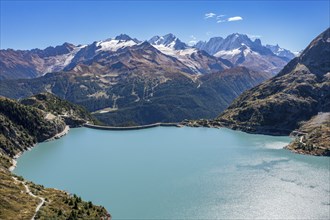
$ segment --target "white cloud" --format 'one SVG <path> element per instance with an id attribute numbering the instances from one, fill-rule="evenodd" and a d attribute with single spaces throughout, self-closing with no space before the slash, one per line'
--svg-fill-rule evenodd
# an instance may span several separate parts
<path id="1" fill-rule="evenodd" d="M 209 36 L 213 33 L 209 31 L 205 33 L 207 34 L 205 35 Z"/>
<path id="2" fill-rule="evenodd" d="M 226 18 L 227 16 L 223 14 L 216 15 L 218 14 L 211 12 L 205 14 L 204 19 L 215 18 L 216 22 L 219 23 L 227 22 L 238 21 L 243 20 L 243 18 L 241 16 L 237 16 Z"/>
<path id="3" fill-rule="evenodd" d="M 231 17 L 226 20 L 230 22 L 233 21 L 238 21 L 243 20 L 243 18 L 239 16 L 234 16 L 236 17 Z"/>
<path id="4" fill-rule="evenodd" d="M 215 18 L 218 20 L 226 16 L 227 15 L 219 15 Z"/>
<path id="5" fill-rule="evenodd" d="M 217 15 L 215 13 L 209 12 L 211 13 L 206 13 L 204 18 L 206 19 L 215 17 Z"/>

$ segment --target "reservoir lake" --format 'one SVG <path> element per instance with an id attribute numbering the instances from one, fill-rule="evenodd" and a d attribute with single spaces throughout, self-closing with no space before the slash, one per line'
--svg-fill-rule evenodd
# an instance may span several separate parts
<path id="1" fill-rule="evenodd" d="M 58 140 L 40 143 L 30 151 L 25 152 L 19 159 L 14 173 L 43 186 L 61 189 L 79 195 L 85 200 L 104 206 L 111 214 L 114 219 L 253 219 L 257 218 L 296 219 L 330 219 L 330 159 L 326 157 L 318 157 L 295 154 L 282 148 L 290 142 L 292 138 L 249 134 L 224 128 L 195 128 L 157 127 L 149 129 L 121 131 L 100 130 L 85 128 L 70 129 L 69 134 Z"/>

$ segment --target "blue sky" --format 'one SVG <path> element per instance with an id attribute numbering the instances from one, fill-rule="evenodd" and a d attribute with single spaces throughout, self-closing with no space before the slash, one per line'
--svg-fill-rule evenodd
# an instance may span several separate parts
<path id="1" fill-rule="evenodd" d="M 88 44 L 98 40 L 106 39 L 124 33 L 142 40 L 149 39 L 155 35 L 163 35 L 171 32 L 185 42 L 203 40 L 207 40 L 211 37 L 218 36 L 224 37 L 232 33 L 243 33 L 260 38 L 263 44 L 277 44 L 293 51 L 298 51 L 305 48 L 310 41 L 329 26 L 329 1 L 283 1 L 162 1 L 48 1 L 1 1 L 1 32 L 0 45 L 1 49 L 11 48 L 18 49 L 44 48 L 51 45 L 53 46 L 68 42 L 76 44 Z"/>

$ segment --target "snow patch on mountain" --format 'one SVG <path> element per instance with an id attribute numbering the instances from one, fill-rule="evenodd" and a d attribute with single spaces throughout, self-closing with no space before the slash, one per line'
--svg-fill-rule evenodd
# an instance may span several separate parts
<path id="1" fill-rule="evenodd" d="M 239 49 L 234 49 L 232 50 L 223 50 L 219 51 L 215 54 L 213 55 L 216 57 L 221 57 L 225 59 L 232 58 L 232 57 L 241 53 L 241 50 Z"/>
<path id="2" fill-rule="evenodd" d="M 41 72 L 43 72 L 43 74 L 45 74 L 49 72 L 55 72 L 63 70 L 68 64 L 70 64 L 75 55 L 83 48 L 87 46 L 88 45 L 81 45 L 76 47 L 71 51 L 72 52 L 66 54 L 54 56 L 52 56 L 44 58 L 43 65 L 43 69 L 42 67 Z"/>
<path id="3" fill-rule="evenodd" d="M 163 45 L 165 44 L 161 44 L 159 45 L 151 45 L 154 47 L 158 50 L 165 54 L 176 58 L 185 65 L 192 69 L 195 73 L 199 73 L 201 72 L 197 69 L 202 67 L 201 66 L 198 62 L 197 62 L 192 59 L 191 60 L 191 55 L 197 52 L 198 50 L 195 48 L 189 48 L 182 50 L 175 50 L 173 46 L 173 44 L 168 44 L 168 46 Z"/>
<path id="4" fill-rule="evenodd" d="M 134 40 L 122 40 L 108 39 L 110 40 L 100 41 L 95 44 L 97 45 L 95 46 L 100 47 L 97 51 L 116 51 L 121 48 L 129 47 L 133 46 L 137 44 Z"/>

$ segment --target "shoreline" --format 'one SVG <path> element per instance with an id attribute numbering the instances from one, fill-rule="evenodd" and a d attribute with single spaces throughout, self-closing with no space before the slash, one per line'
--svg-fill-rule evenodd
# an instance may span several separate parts
<path id="1" fill-rule="evenodd" d="M 63 131 L 62 131 L 58 133 L 52 137 L 44 141 L 45 142 L 52 141 L 60 138 L 64 136 L 69 133 L 70 127 L 67 125 L 66 125 Z"/>
<path id="2" fill-rule="evenodd" d="M 12 173 L 16 167 L 17 165 L 17 160 L 24 152 L 29 151 L 34 147 L 35 147 L 36 144 L 32 145 L 34 146 L 29 147 L 25 150 L 23 150 L 23 151 L 16 154 L 12 159 L 12 166 L 11 166 L 7 169 Z"/>
<path id="3" fill-rule="evenodd" d="M 201 120 L 189 121 L 185 123 L 184 122 L 180 125 L 191 127 L 199 127 L 218 128 L 222 128 L 220 127 L 227 128 L 233 130 L 239 131 L 250 134 L 266 135 L 273 136 L 287 136 L 292 139 L 290 143 L 281 149 L 287 150 L 294 154 L 306 155 L 306 156 L 329 157 L 330 155 L 329 153 L 323 153 L 324 149 L 316 148 L 312 151 L 301 148 L 293 148 L 292 145 L 298 141 L 303 144 L 305 144 L 301 142 L 303 136 L 306 135 L 306 132 L 302 132 L 298 130 L 293 130 L 293 131 L 286 129 L 276 129 L 268 127 L 260 128 L 252 130 L 251 127 L 245 126 L 233 126 L 228 124 L 220 123 L 212 123 L 208 120 Z"/>
<path id="4" fill-rule="evenodd" d="M 33 145 L 32 146 L 27 148 L 27 149 L 20 152 L 15 155 L 12 159 L 12 166 L 11 166 L 7 169 L 12 173 L 17 166 L 17 161 L 18 159 L 24 152 L 29 151 L 37 145 L 39 143 L 37 143 Z M 42 142 L 45 142 L 52 141 L 60 138 L 64 136 L 69 133 L 70 127 L 67 125 L 66 125 L 63 131 L 60 132 L 56 134 L 52 137 Z"/>

